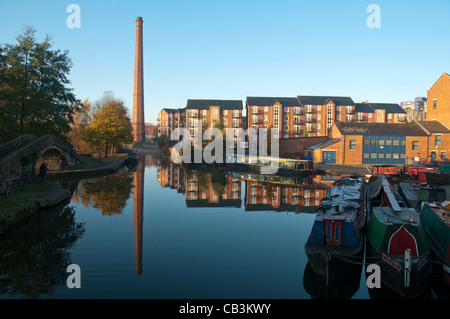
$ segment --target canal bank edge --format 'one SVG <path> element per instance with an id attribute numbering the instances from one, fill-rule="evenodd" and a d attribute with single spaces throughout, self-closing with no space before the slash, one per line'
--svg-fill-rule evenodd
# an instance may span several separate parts
<path id="1" fill-rule="evenodd" d="M 43 181 L 31 182 L 16 188 L 5 196 L 0 196 L 0 234 L 6 231 L 15 225 L 43 208 L 49 208 L 57 205 L 66 200 L 70 199 L 71 195 L 70 191 L 61 187 L 57 183 L 47 180 Z M 88 167 L 81 169 L 61 171 L 48 174 L 49 179 L 56 178 L 72 177 L 85 178 L 106 175 L 114 172 L 118 170 L 126 164 L 126 159 L 114 160 L 94 168 Z M 42 186 L 48 189 L 33 189 Z M 31 190 L 27 189 L 31 186 Z"/>

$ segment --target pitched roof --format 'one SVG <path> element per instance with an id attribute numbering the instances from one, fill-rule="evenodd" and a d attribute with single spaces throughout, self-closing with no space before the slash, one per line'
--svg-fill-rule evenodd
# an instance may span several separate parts
<path id="1" fill-rule="evenodd" d="M 339 106 L 351 106 L 355 105 L 354 101 L 349 97 L 335 96 L 298 96 L 301 105 L 324 105 L 331 101 L 336 105 Z"/>
<path id="2" fill-rule="evenodd" d="M 337 121 L 334 123 L 342 135 L 381 135 L 390 136 L 388 135 L 397 136 L 427 136 L 429 135 L 421 126 L 416 123 L 375 123 L 353 122 L 339 122 Z"/>
<path id="3" fill-rule="evenodd" d="M 359 112 L 374 113 L 376 109 L 382 109 L 386 111 L 386 113 L 406 113 L 406 112 L 399 104 L 391 103 L 355 103 L 355 112 Z M 372 111 L 369 110 L 372 109 Z"/>
<path id="4" fill-rule="evenodd" d="M 242 110 L 243 109 L 243 105 L 242 100 L 219 100 L 209 99 L 211 100 L 205 99 L 188 99 L 186 108 L 192 109 L 209 109 L 211 105 L 212 106 L 220 106 L 221 109 Z"/>
<path id="5" fill-rule="evenodd" d="M 305 147 L 305 150 L 315 150 L 324 148 L 334 144 L 342 140 L 339 138 L 329 138 L 311 145 L 307 147 Z"/>
<path id="6" fill-rule="evenodd" d="M 419 121 L 418 123 L 425 128 L 428 132 L 433 133 L 450 133 L 450 130 L 440 122 L 438 121 Z"/>
<path id="7" fill-rule="evenodd" d="M 283 106 L 300 106 L 300 104 L 297 98 L 295 96 L 294 98 L 290 97 L 247 97 L 247 105 L 254 106 L 271 106 L 277 102 L 277 101 Z"/>

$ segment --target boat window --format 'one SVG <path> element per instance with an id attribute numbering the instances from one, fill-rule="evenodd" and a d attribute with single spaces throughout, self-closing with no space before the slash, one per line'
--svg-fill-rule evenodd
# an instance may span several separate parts
<path id="1" fill-rule="evenodd" d="M 335 232 L 334 236 L 335 234 L 334 238 L 335 236 L 334 240 L 336 241 L 340 241 L 340 225 L 335 225 Z"/>
<path id="2" fill-rule="evenodd" d="M 329 241 L 332 239 L 332 226 L 331 224 L 327 224 L 326 227 L 326 240 Z"/>

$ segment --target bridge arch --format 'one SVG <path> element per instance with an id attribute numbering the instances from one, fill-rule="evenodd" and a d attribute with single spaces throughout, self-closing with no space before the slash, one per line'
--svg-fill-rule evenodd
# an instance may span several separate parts
<path id="1" fill-rule="evenodd" d="M 8 154 L 1 154 L 0 159 L 0 191 L 5 191 L 10 187 L 24 184 L 34 179 L 36 175 L 36 166 L 40 165 L 44 162 L 53 170 L 63 169 L 83 162 L 76 154 L 72 147 L 53 135 L 47 135 L 40 138 L 35 137 L 26 139 L 26 141 L 17 142 L 13 141 L 9 144 L 17 146 L 8 146 Z M 0 149 L 6 150 L 6 147 L 0 147 Z"/>

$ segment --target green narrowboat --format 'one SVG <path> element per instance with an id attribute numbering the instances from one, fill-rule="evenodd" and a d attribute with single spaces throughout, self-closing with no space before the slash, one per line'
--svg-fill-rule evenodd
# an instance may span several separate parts
<path id="1" fill-rule="evenodd" d="M 447 285 L 450 285 L 450 211 L 439 205 L 432 203 L 424 203 L 420 218 L 429 240 L 432 252 L 432 257 L 437 262 L 435 265 Z"/>
<path id="2" fill-rule="evenodd" d="M 404 297 L 412 298 L 417 297 L 430 286 L 432 277 L 431 250 L 426 234 L 421 222 L 419 213 L 413 208 L 406 207 L 400 195 L 385 175 L 373 175 L 369 181 L 368 186 L 368 205 L 367 209 L 370 213 L 367 229 L 366 252 L 368 263 L 379 263 L 381 274 L 381 282 L 388 287 Z"/>

